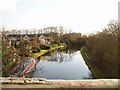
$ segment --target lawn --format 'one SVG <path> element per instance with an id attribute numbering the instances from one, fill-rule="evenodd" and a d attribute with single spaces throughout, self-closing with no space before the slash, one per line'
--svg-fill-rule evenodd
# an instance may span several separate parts
<path id="1" fill-rule="evenodd" d="M 37 56 L 43 53 L 44 52 L 49 51 L 47 50 L 42 50 L 38 53 L 34 53 L 35 56 Z"/>
<path id="2" fill-rule="evenodd" d="M 45 45 L 50 47 L 50 49 L 46 50 L 40 49 L 42 50 L 38 53 L 34 53 L 35 58 L 37 56 L 38 56 L 43 53 L 51 49 L 52 50 L 54 48 L 58 47 L 58 44 L 52 44 L 48 45 Z M 61 46 L 67 45 L 63 43 L 62 42 Z M 29 51 L 32 52 L 32 50 Z"/>

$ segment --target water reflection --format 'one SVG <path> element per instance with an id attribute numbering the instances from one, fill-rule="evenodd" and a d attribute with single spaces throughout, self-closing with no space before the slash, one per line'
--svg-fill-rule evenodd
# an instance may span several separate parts
<path id="1" fill-rule="evenodd" d="M 45 56 L 40 57 L 35 60 L 34 58 L 30 58 L 26 60 L 27 61 L 21 63 L 18 67 L 20 68 L 18 69 L 14 69 L 18 72 L 16 76 L 20 76 L 21 74 L 23 77 L 24 71 L 26 72 L 30 72 L 26 74 L 25 77 L 38 78 L 56 79 L 58 79 L 72 80 L 79 79 L 87 79 L 92 78 L 91 73 L 84 61 L 79 50 L 77 51 L 71 50 L 67 50 L 63 51 L 59 50 L 57 51 L 55 51 L 50 53 Z M 23 70 L 22 68 L 21 70 L 21 66 L 24 66 Z M 34 60 L 34 64 L 33 65 L 32 60 Z M 30 71 L 25 71 L 28 69 Z M 30 67 L 30 68 L 28 67 L 29 65 Z"/>
<path id="2" fill-rule="evenodd" d="M 12 71 L 13 74 L 10 76 L 24 77 L 22 76 L 28 77 L 32 77 L 34 72 L 36 69 L 36 62 L 35 58 L 30 57 L 29 56 L 26 60 L 21 63 L 22 64 L 17 65 L 17 67 L 15 67 Z"/>
<path id="3" fill-rule="evenodd" d="M 64 79 L 68 80 L 73 79 L 78 79 L 91 78 L 90 73 L 91 75 L 91 73 L 85 63 L 80 53 L 80 51 L 75 51 L 77 52 L 72 53 L 69 51 L 65 52 L 67 51 L 56 51 L 50 56 L 45 56 L 41 57 L 38 63 L 37 64 L 36 69 L 34 73 L 33 77 L 40 78 L 56 79 Z"/>
<path id="4" fill-rule="evenodd" d="M 46 56 L 49 58 L 45 59 L 49 62 L 56 62 L 61 63 L 66 62 L 72 60 L 72 54 L 68 54 L 64 52 L 65 51 L 59 52 L 55 51 L 51 56 Z"/>

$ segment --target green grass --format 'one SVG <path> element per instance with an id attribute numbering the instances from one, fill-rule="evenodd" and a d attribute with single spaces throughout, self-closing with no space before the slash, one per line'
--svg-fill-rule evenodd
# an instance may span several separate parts
<path id="1" fill-rule="evenodd" d="M 51 49 L 52 48 L 58 47 L 58 44 L 51 44 L 49 45 Z"/>
<path id="2" fill-rule="evenodd" d="M 58 44 L 51 44 L 49 45 L 45 45 L 48 46 L 50 47 L 49 51 L 51 49 L 58 47 Z M 48 50 L 44 50 L 40 49 L 42 50 L 38 53 L 34 53 L 34 56 L 37 56 L 47 51 L 48 51 Z M 67 45 L 65 43 L 61 43 L 63 44 L 61 46 Z M 32 53 L 32 50 L 29 51 Z"/>
<path id="3" fill-rule="evenodd" d="M 60 45 L 66 45 L 66 43 L 60 43 Z"/>
<path id="4" fill-rule="evenodd" d="M 35 56 L 37 56 L 43 53 L 44 52 L 49 51 L 47 50 L 42 50 L 38 53 L 34 53 Z"/>
<path id="5" fill-rule="evenodd" d="M 82 47 L 80 50 L 84 60 L 85 60 L 85 62 L 90 70 L 91 70 L 91 72 L 95 78 L 101 78 L 105 77 L 103 73 L 103 71 L 102 71 L 94 64 L 92 62 L 85 54 L 86 52 L 88 56 L 91 57 L 92 57 L 89 52 L 87 48 L 86 47 Z"/>
<path id="6" fill-rule="evenodd" d="M 47 50 L 42 50 L 38 53 L 34 53 L 34 56 L 37 56 L 43 53 L 44 52 L 49 51 Z M 50 47 L 50 49 L 54 48 L 58 46 L 58 44 L 51 44 L 49 45 L 45 45 L 48 46 Z M 32 50 L 29 51 L 32 52 Z"/>
<path id="7" fill-rule="evenodd" d="M 32 53 L 32 50 L 29 51 Z"/>

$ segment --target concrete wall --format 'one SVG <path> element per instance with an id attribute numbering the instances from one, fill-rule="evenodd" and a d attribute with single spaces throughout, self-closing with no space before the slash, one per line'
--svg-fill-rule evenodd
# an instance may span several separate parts
<path id="1" fill-rule="evenodd" d="M 8 78 L 1 77 L 0 79 L 0 83 L 2 83 L 2 88 L 22 88 L 20 87 L 25 88 L 118 88 L 118 79 L 94 79 L 78 80 L 53 80 L 42 78 L 12 78 L 8 77 Z"/>

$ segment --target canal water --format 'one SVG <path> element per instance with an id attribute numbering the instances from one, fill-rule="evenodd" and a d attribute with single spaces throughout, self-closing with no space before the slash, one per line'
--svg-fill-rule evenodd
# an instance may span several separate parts
<path id="1" fill-rule="evenodd" d="M 31 57 L 27 58 L 27 60 L 26 60 L 16 67 L 14 71 L 15 71 L 14 76 L 21 77 L 23 76 L 33 78 L 39 78 L 56 79 L 72 80 L 83 79 L 88 79 L 92 78 L 92 75 L 89 69 L 88 68 L 88 67 L 83 59 L 82 55 L 81 54 L 80 50 L 75 51 L 73 50 L 62 51 L 58 50 L 60 51 L 54 51 L 44 56 L 42 56 L 39 58 L 35 59 Z"/>
<path id="2" fill-rule="evenodd" d="M 40 78 L 55 79 L 73 80 L 80 79 L 84 79 L 91 78 L 91 73 L 84 61 L 82 56 L 80 52 L 80 51 L 71 52 L 69 51 L 65 52 L 67 51 L 54 51 L 56 52 L 52 53 L 52 55 L 48 56 L 43 56 L 37 61 L 36 68 L 33 74 L 32 74 L 33 76 L 32 77 L 36 78 Z"/>

